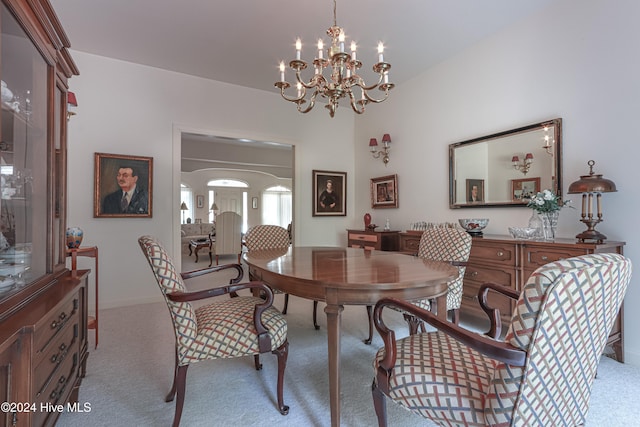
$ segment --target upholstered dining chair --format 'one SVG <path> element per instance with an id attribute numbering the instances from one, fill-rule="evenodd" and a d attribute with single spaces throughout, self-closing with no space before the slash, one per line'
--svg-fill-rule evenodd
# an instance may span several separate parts
<path id="1" fill-rule="evenodd" d="M 239 265 L 242 249 L 242 219 L 240 215 L 234 212 L 226 211 L 216 215 L 216 232 L 215 241 L 212 245 L 212 249 L 217 266 L 219 262 L 219 256 L 233 254 L 237 255 Z"/>
<path id="2" fill-rule="evenodd" d="M 161 244 L 151 236 L 142 236 L 137 240 L 149 264 L 171 314 L 175 336 L 175 365 L 173 385 L 165 401 L 170 402 L 177 396 L 173 426 L 177 427 L 180 422 L 185 396 L 187 368 L 193 363 L 209 359 L 234 358 L 253 355 L 256 370 L 263 368 L 258 357 L 261 353 L 270 352 L 276 355 L 278 360 L 277 393 L 278 410 L 285 416 L 289 409 L 283 402 L 283 384 L 288 352 L 287 323 L 281 313 L 272 306 L 273 294 L 268 286 L 260 282 L 239 283 L 244 275 L 240 264 L 229 264 L 211 267 L 187 273 L 177 273 L 171 258 Z M 229 286 L 219 287 L 188 293 L 183 280 L 229 269 L 235 269 L 238 275 L 230 281 Z M 248 296 L 222 298 L 243 289 L 257 290 L 264 295 L 265 299 Z M 191 302 L 214 297 L 211 303 L 194 308 Z"/>
<path id="3" fill-rule="evenodd" d="M 244 238 L 244 243 L 248 252 L 257 250 L 274 249 L 285 249 L 289 247 L 290 243 L 290 231 L 280 226 L 274 225 L 257 225 L 248 229 Z M 317 322 L 317 308 L 318 302 L 314 300 L 313 313 L 313 321 L 315 329 L 319 329 Z M 286 314 L 288 309 L 289 295 L 285 293 L 285 299 L 282 313 Z M 279 290 L 273 290 L 277 293 L 281 293 Z M 250 272 L 250 280 L 256 280 L 252 278 Z"/>
<path id="4" fill-rule="evenodd" d="M 458 277 L 448 282 L 448 288 L 446 308 L 448 312 L 452 313 L 452 320 L 456 325 L 459 320 L 459 310 L 461 306 L 463 291 L 463 280 L 472 245 L 472 237 L 465 231 L 457 228 L 445 227 L 432 227 L 425 230 L 422 235 L 418 248 L 417 257 L 424 259 L 447 262 L 457 267 L 459 271 Z M 404 317 L 409 325 L 410 333 L 415 333 L 422 322 L 415 317 L 405 312 Z M 367 310 L 370 321 L 369 328 L 369 337 L 364 342 L 369 345 L 372 339 L 373 331 L 372 307 L 367 305 Z M 431 300 L 426 299 L 411 302 L 426 310 L 430 310 Z"/>
<path id="5" fill-rule="evenodd" d="M 575 426 L 584 424 L 589 405 L 589 399 L 598 363 L 631 278 L 631 262 L 621 254 L 605 253 L 580 256 L 551 263 L 537 269 L 530 277 L 519 295 L 511 288 L 489 283 L 482 285 L 479 292 L 480 305 L 492 321 L 491 336 L 474 333 L 436 317 L 431 313 L 406 302 L 390 299 L 379 300 L 374 311 L 374 322 L 386 345 L 378 351 L 374 362 L 375 376 L 372 387 L 374 404 L 380 426 L 386 426 L 385 396 L 442 426 Z M 392 305 L 407 311 L 437 328 L 437 332 L 421 333 L 397 340 L 381 319 L 383 309 Z M 499 312 L 487 305 L 487 294 L 494 291 L 518 300 L 504 341 L 500 341 Z"/>

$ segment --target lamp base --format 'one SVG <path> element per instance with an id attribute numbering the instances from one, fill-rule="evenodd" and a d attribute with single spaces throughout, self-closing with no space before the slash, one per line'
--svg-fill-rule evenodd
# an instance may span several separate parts
<path id="1" fill-rule="evenodd" d="M 599 232 L 594 229 L 589 229 L 577 235 L 576 236 L 579 242 L 584 243 L 586 239 L 587 240 L 595 240 L 597 244 L 601 244 L 602 243 L 607 239 L 606 235 L 603 234 Z"/>

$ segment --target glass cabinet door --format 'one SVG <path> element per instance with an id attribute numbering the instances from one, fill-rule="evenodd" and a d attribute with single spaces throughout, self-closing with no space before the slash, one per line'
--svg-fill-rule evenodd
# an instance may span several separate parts
<path id="1" fill-rule="evenodd" d="M 50 198 L 48 192 L 48 168 L 50 152 L 48 148 L 48 106 L 47 99 L 49 76 L 49 66 L 7 7 L 3 3 L 1 11 L 0 75 L 2 87 L 1 100 L 0 159 L 0 299 L 14 291 L 33 282 L 47 273 L 51 262 L 47 259 L 48 249 Z"/>

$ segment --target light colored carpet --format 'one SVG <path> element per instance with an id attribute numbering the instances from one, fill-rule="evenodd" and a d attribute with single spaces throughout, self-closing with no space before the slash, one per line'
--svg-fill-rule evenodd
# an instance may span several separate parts
<path id="1" fill-rule="evenodd" d="M 282 417 L 276 408 L 276 357 L 270 354 L 262 355 L 263 371 L 255 371 L 252 358 L 210 361 L 197 363 L 189 367 L 186 396 L 181 426 L 330 426 L 328 390 L 326 335 L 324 305 L 319 305 L 320 331 L 314 330 L 311 319 L 312 302 L 291 296 L 288 316 L 290 349 L 285 378 L 284 402 L 290 406 L 290 414 Z M 164 397 L 171 386 L 174 358 L 173 353 L 174 339 L 168 311 L 164 303 L 156 303 L 101 311 L 100 347 L 93 351 L 93 333 L 90 332 L 90 352 L 86 376 L 80 390 L 80 403 L 90 403 L 92 411 L 83 413 L 62 413 L 57 425 L 62 427 L 131 425 L 148 426 L 169 426 L 174 418 L 174 403 L 164 403 Z M 372 402 L 370 389 L 373 373 L 371 362 L 382 342 L 377 334 L 369 347 L 361 342 L 367 333 L 366 311 L 363 307 L 347 306 L 343 312 L 342 353 L 342 426 L 372 426 L 377 424 Z M 604 357 L 601 362 L 593 390 L 587 426 L 618 425 L 638 425 L 637 405 L 635 400 L 640 393 L 640 369 Z M 434 426 L 430 422 L 392 403 L 388 403 L 389 426 Z M 402 335 L 406 333 L 406 326 L 399 314 L 391 311 L 388 323 Z M 191 290 L 207 288 L 204 278 L 192 279 L 188 285 Z M 157 286 L 149 271 L 149 281 L 134 286 Z M 185 262 L 184 270 L 207 265 Z M 275 305 L 282 309 L 283 296 L 278 294 Z M 215 284 L 227 283 L 225 277 Z"/>

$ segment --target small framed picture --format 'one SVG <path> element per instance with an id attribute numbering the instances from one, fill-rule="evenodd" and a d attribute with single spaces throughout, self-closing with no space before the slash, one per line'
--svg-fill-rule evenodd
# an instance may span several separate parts
<path id="1" fill-rule="evenodd" d="M 371 202 L 372 208 L 398 208 L 398 193 L 397 174 L 371 179 Z"/>
<path id="2" fill-rule="evenodd" d="M 152 218 L 152 192 L 153 158 L 149 157 L 100 153 L 95 153 L 94 158 L 95 167 L 94 186 L 94 218 L 118 218 L 123 217 Z"/>
<path id="3" fill-rule="evenodd" d="M 520 201 L 527 202 L 540 191 L 540 185 L 541 177 L 531 177 L 533 178 L 517 179 L 511 180 L 512 186 L 512 201 Z"/>
<path id="4" fill-rule="evenodd" d="M 204 206 L 204 196 L 202 195 L 197 195 L 196 198 L 196 207 L 199 208 L 203 208 Z"/>
<path id="5" fill-rule="evenodd" d="M 346 182 L 347 176 L 346 172 L 339 172 L 312 170 L 313 195 L 312 216 L 346 216 Z"/>
<path id="6" fill-rule="evenodd" d="M 473 204 L 474 203 L 484 203 L 484 179 L 466 179 L 466 187 L 467 203 Z"/>
<path id="7" fill-rule="evenodd" d="M 258 209 L 258 197 L 253 197 L 252 200 L 252 208 L 254 209 Z"/>

